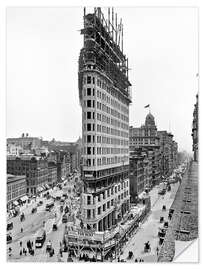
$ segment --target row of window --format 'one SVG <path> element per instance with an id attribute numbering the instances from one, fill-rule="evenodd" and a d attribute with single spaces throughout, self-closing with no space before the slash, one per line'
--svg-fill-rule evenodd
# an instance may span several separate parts
<path id="1" fill-rule="evenodd" d="M 26 193 L 26 188 L 24 187 L 25 188 L 18 189 L 12 192 L 8 192 L 7 195 L 7 197 L 8 201 L 17 199 L 18 198 Z"/>
<path id="2" fill-rule="evenodd" d="M 113 200 L 112 198 L 111 200 L 101 206 L 97 208 L 97 215 L 100 215 L 107 210 L 110 209 L 111 206 L 114 206 L 115 202 L 114 198 Z M 87 219 L 94 218 L 95 218 L 95 211 L 94 209 L 90 210 L 92 209 L 87 209 Z M 128 196 L 128 190 L 126 191 L 120 195 L 118 195 L 118 201 L 116 202 L 120 203 L 120 200 L 122 200 Z M 92 212 L 92 216 L 91 214 Z"/>
<path id="3" fill-rule="evenodd" d="M 85 147 L 83 148 L 84 152 L 83 154 L 88 155 L 92 155 L 96 154 L 100 155 L 103 154 L 101 155 L 116 154 L 128 154 L 128 149 L 124 148 L 119 148 L 97 147 L 98 148 L 94 147 Z"/>
<path id="4" fill-rule="evenodd" d="M 123 157 L 119 157 L 115 156 L 116 157 L 107 158 L 109 157 L 96 158 L 98 159 L 94 158 L 84 158 L 84 166 L 97 166 L 95 165 L 99 166 L 103 166 L 106 165 L 115 164 L 123 162 Z M 127 157 L 126 160 L 124 161 L 127 161 Z"/>
<path id="5" fill-rule="evenodd" d="M 123 145 L 128 146 L 128 140 L 119 139 L 115 138 L 112 138 L 104 136 L 96 136 L 97 140 L 97 143 L 108 144 L 119 145 Z M 84 135 L 83 138 L 84 143 L 95 143 L 95 135 Z"/>
<path id="6" fill-rule="evenodd" d="M 10 191 L 15 190 L 23 187 L 24 185 L 25 187 L 25 182 L 24 181 L 22 182 L 13 184 L 9 184 L 8 187 L 8 192 L 12 192 Z"/>
<path id="7" fill-rule="evenodd" d="M 97 132 L 109 134 L 116 136 L 125 137 L 123 138 L 128 138 L 128 132 L 123 131 L 113 128 L 112 128 L 98 124 L 97 125 Z M 87 123 L 86 125 L 86 123 L 82 126 L 84 127 L 84 131 L 95 131 L 95 124 L 93 123 Z"/>
<path id="8" fill-rule="evenodd" d="M 120 184 L 114 186 L 106 190 L 106 193 L 105 191 L 98 196 L 98 200 L 100 203 L 103 198 L 104 200 L 112 195 L 116 194 L 127 187 L 128 187 L 129 183 L 128 181 L 125 181 Z M 90 205 L 91 204 L 91 200 L 92 196 L 88 195 L 87 198 L 87 205 Z M 128 193 L 127 194 L 128 196 Z"/>
<path id="9" fill-rule="evenodd" d="M 104 123 L 111 124 L 113 126 L 124 129 L 124 130 L 128 130 L 128 124 L 122 123 L 122 122 L 117 120 L 113 118 L 111 118 L 107 116 L 100 113 L 97 113 L 97 120 L 102 122 Z M 95 118 L 95 112 L 87 111 L 88 112 L 84 112 L 84 120 L 94 120 Z"/>

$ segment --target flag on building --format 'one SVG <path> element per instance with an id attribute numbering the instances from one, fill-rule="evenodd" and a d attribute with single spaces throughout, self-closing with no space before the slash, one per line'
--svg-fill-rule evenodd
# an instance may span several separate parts
<path id="1" fill-rule="evenodd" d="M 150 104 L 149 104 L 144 107 L 145 108 L 151 107 L 150 106 Z"/>

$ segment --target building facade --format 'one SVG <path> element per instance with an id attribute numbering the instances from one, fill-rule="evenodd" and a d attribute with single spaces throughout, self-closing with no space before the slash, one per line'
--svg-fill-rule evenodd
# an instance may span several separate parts
<path id="1" fill-rule="evenodd" d="M 48 164 L 47 160 L 39 157 L 35 157 L 31 155 L 27 155 L 18 157 L 12 156 L 7 156 L 7 173 L 15 175 L 26 175 L 27 194 L 32 195 L 37 193 L 38 192 L 38 188 L 44 185 L 44 184 L 48 184 Z"/>
<path id="2" fill-rule="evenodd" d="M 198 135 L 199 129 L 198 125 L 199 127 L 198 120 L 198 93 L 196 96 L 196 104 L 194 105 L 193 118 L 192 129 L 192 133 L 193 147 L 192 147 L 194 155 L 194 161 L 198 161 Z"/>
<path id="3" fill-rule="evenodd" d="M 138 154 L 135 153 L 130 155 L 130 177 L 129 175 L 130 183 L 130 195 L 131 201 L 132 203 L 136 203 L 138 199 L 139 194 L 141 194 L 144 190 L 146 184 L 145 181 L 145 171 L 144 156 L 139 153 L 140 154 Z"/>
<path id="4" fill-rule="evenodd" d="M 160 139 L 160 143 L 161 159 L 161 173 L 163 177 L 167 177 L 171 175 L 173 171 L 177 166 L 177 157 L 178 147 L 177 143 L 173 140 L 173 134 L 170 133 L 166 131 L 158 131 L 158 135 Z"/>
<path id="5" fill-rule="evenodd" d="M 144 147 L 146 151 L 147 150 L 150 151 L 152 166 L 152 183 L 150 184 L 154 185 L 158 184 L 161 178 L 161 174 L 160 167 L 161 162 L 159 138 L 157 131 L 157 129 L 153 115 L 150 113 L 148 113 L 145 120 L 145 124 L 143 125 L 139 128 L 135 128 L 131 126 L 129 130 L 130 144 L 130 150 L 133 151 L 137 148 Z"/>
<path id="6" fill-rule="evenodd" d="M 69 175 L 71 171 L 70 154 L 69 152 L 61 150 L 51 150 L 48 155 L 47 158 L 48 162 L 55 163 L 57 167 L 57 181 L 60 182 L 64 180 Z"/>
<path id="7" fill-rule="evenodd" d="M 15 201 L 19 200 L 21 198 L 26 195 L 26 176 L 24 175 L 19 176 L 15 175 L 8 174 L 7 177 L 7 209 L 9 209 L 13 208 Z"/>
<path id="8" fill-rule="evenodd" d="M 128 79 L 128 60 L 124 54 L 116 39 L 119 33 L 114 29 L 112 33 L 109 28 L 105 26 L 106 21 L 100 8 L 95 8 L 93 13 L 86 14 L 84 8 L 84 28 L 80 31 L 84 36 L 84 44 L 81 50 L 79 60 L 79 96 L 82 109 L 82 132 L 83 154 L 82 158 L 83 168 L 83 173 L 82 177 L 84 184 L 84 191 L 82 197 L 82 218 L 84 225 L 87 229 L 94 229 L 100 231 L 104 231 L 111 228 L 128 212 L 130 204 L 129 183 L 129 103 L 131 102 L 130 91 L 130 83 Z"/>
<path id="9" fill-rule="evenodd" d="M 48 184 L 52 186 L 56 184 L 57 182 L 57 167 L 56 163 L 51 162 L 49 163 L 48 164 Z"/>

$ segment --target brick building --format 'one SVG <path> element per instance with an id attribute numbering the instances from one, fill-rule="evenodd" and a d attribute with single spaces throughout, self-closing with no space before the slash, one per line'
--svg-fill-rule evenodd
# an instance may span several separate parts
<path id="1" fill-rule="evenodd" d="M 36 194 L 41 186 L 43 189 L 43 185 L 48 184 L 48 165 L 47 160 L 40 157 L 36 157 L 32 155 L 23 155 L 19 157 L 13 156 L 7 156 L 7 173 L 15 175 L 26 175 L 27 193 L 27 194 L 31 195 Z"/>
<path id="2" fill-rule="evenodd" d="M 18 200 L 26 196 L 26 176 L 24 175 L 18 176 L 20 175 L 15 175 L 7 174 L 7 209 L 11 209 L 12 208 L 18 204 Z"/>

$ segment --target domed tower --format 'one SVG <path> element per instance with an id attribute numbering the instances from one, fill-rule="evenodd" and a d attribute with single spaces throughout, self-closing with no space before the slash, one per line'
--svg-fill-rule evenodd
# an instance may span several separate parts
<path id="1" fill-rule="evenodd" d="M 146 117 L 145 122 L 144 129 L 145 127 L 145 136 L 153 137 L 157 136 L 157 128 L 155 122 L 154 116 L 149 112 Z"/>
<path id="2" fill-rule="evenodd" d="M 150 126 L 148 127 L 152 126 L 151 127 L 155 126 L 156 127 L 155 123 L 154 116 L 149 112 L 146 117 L 145 122 L 145 126 Z"/>

